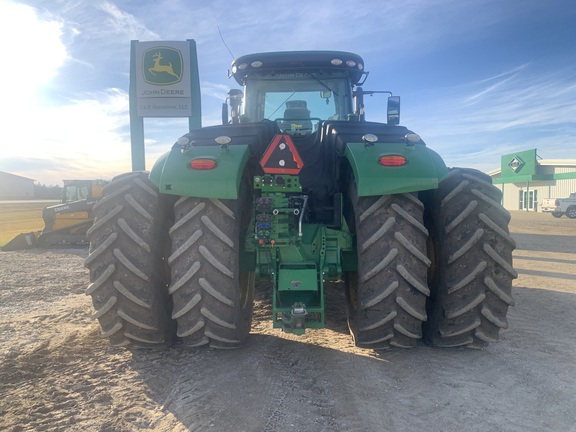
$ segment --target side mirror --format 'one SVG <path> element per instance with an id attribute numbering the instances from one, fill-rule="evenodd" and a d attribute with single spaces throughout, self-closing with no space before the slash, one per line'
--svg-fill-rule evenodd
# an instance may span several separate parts
<path id="1" fill-rule="evenodd" d="M 233 125 L 239 123 L 239 118 L 241 110 L 240 108 L 242 104 L 243 96 L 243 91 L 236 89 L 231 89 L 228 94 L 229 96 L 229 101 L 231 109 L 231 121 Z"/>
<path id="2" fill-rule="evenodd" d="M 400 122 L 400 96 L 391 96 L 388 98 L 387 111 L 387 123 L 391 125 L 398 125 Z"/>
<path id="3" fill-rule="evenodd" d="M 235 124 L 239 122 L 240 108 L 242 104 L 243 94 L 241 90 L 236 89 L 232 89 L 228 92 L 228 96 L 222 107 L 222 125 L 230 124 L 228 108 L 227 102 L 229 102 L 231 109 L 231 123 Z"/>

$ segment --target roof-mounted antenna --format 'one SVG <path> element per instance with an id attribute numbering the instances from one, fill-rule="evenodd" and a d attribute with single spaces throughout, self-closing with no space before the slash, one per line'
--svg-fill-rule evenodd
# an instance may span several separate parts
<path id="1" fill-rule="evenodd" d="M 225 47 L 226 47 L 232 58 L 233 59 L 235 59 L 235 57 L 229 48 L 224 39 L 219 26 L 218 27 L 218 31 L 221 39 Z"/>

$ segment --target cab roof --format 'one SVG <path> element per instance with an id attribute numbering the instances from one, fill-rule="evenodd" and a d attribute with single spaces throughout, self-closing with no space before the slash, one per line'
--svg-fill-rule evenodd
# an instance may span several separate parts
<path id="1" fill-rule="evenodd" d="M 231 69 L 231 73 L 239 84 L 243 85 L 245 77 L 251 72 L 264 71 L 303 71 L 312 72 L 322 70 L 336 70 L 348 72 L 352 84 L 357 84 L 366 73 L 364 70 L 364 60 L 358 55 L 353 53 L 341 51 L 282 51 L 280 52 L 271 52 L 250 54 L 238 57 L 232 62 Z"/>

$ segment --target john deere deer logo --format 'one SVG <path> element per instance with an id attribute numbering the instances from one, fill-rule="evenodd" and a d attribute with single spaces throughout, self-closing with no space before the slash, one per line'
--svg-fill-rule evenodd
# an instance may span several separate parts
<path id="1" fill-rule="evenodd" d="M 182 78 L 183 61 L 180 51 L 169 47 L 156 47 L 148 50 L 144 53 L 142 61 L 142 67 L 144 79 L 147 83 L 154 85 L 170 85 L 180 82 Z"/>
<path id="2" fill-rule="evenodd" d="M 151 69 L 150 67 L 148 71 L 154 75 L 158 72 L 165 72 L 179 79 L 179 76 L 175 74 L 173 70 L 172 63 L 170 63 L 167 65 L 161 65 L 160 62 L 163 58 L 159 51 L 158 53 L 154 54 L 153 57 L 154 61 L 154 65 Z"/>

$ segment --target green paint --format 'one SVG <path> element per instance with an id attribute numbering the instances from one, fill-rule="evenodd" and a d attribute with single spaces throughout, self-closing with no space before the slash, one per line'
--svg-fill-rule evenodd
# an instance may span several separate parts
<path id="1" fill-rule="evenodd" d="M 243 171 L 249 157 L 249 150 L 247 145 L 236 145 L 225 148 L 215 145 L 214 146 L 194 147 L 183 153 L 180 149 L 173 149 L 159 158 L 151 170 L 150 179 L 159 189 L 161 193 L 182 196 L 193 196 L 203 198 L 236 199 Z M 216 161 L 216 168 L 209 170 L 197 170 L 190 168 L 190 162 L 195 159 L 210 159 Z"/>
<path id="2" fill-rule="evenodd" d="M 374 145 L 366 145 L 362 143 L 348 143 L 346 147 L 346 155 L 352 167 L 356 181 L 359 196 L 371 196 L 413 192 L 438 188 L 439 181 L 447 175 L 448 171 L 440 156 L 428 148 L 422 145 L 407 145 L 403 143 L 374 143 Z M 384 167 L 378 163 L 378 158 L 385 155 L 400 155 L 406 157 L 408 164 L 398 167 Z"/>

